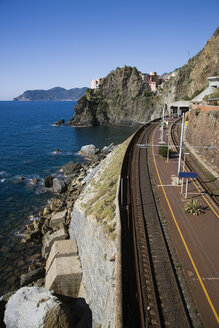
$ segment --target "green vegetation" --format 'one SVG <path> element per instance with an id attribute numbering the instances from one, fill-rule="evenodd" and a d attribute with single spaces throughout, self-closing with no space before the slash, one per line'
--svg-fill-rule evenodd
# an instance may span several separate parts
<path id="1" fill-rule="evenodd" d="M 200 108 L 196 108 L 195 111 L 195 115 L 198 116 L 201 111 L 201 109 Z"/>
<path id="2" fill-rule="evenodd" d="M 168 146 L 159 146 L 158 153 L 160 155 L 165 158 L 167 158 L 168 150 Z"/>
<path id="3" fill-rule="evenodd" d="M 150 91 L 144 91 L 143 95 L 143 99 L 144 105 L 148 107 L 152 107 L 154 103 L 155 93 Z"/>
<path id="4" fill-rule="evenodd" d="M 212 76 L 219 76 L 219 71 L 215 71 Z"/>
<path id="5" fill-rule="evenodd" d="M 192 200 L 187 201 L 184 207 L 184 211 L 188 213 L 190 213 L 197 216 L 201 214 L 202 212 L 203 214 L 203 210 L 199 202 L 197 201 L 199 200 L 190 199 Z"/>
<path id="6" fill-rule="evenodd" d="M 108 110 L 109 106 L 106 100 L 100 100 L 97 105 L 97 114 L 106 114 Z"/>
<path id="7" fill-rule="evenodd" d="M 205 86 L 203 87 L 202 88 L 195 91 L 191 97 L 191 99 L 195 98 L 195 97 L 201 93 L 201 92 L 205 90 Z"/>

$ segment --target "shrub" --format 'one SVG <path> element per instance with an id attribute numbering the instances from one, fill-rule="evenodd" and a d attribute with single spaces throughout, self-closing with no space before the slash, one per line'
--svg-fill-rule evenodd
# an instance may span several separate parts
<path id="1" fill-rule="evenodd" d="M 201 110 L 200 108 L 196 108 L 195 111 L 195 115 L 198 116 Z"/>
<path id="2" fill-rule="evenodd" d="M 184 207 L 184 211 L 188 213 L 190 213 L 197 216 L 201 214 L 202 213 L 203 213 L 202 207 L 201 206 L 199 202 L 197 201 L 199 200 L 190 199 L 192 200 L 187 201 Z"/>
<path id="3" fill-rule="evenodd" d="M 159 146 L 158 153 L 160 155 L 163 157 L 167 158 L 168 148 L 168 146 Z"/>

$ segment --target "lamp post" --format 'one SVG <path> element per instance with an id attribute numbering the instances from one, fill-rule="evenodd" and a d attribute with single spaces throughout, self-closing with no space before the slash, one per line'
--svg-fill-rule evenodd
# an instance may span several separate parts
<path id="1" fill-rule="evenodd" d="M 181 163 L 182 146 L 183 142 L 183 138 L 184 124 L 185 113 L 183 111 L 182 120 L 181 134 L 180 141 L 180 148 L 179 153 L 178 168 L 177 174 L 178 180 L 178 185 L 179 183 L 179 175 Z"/>
<path id="2" fill-rule="evenodd" d="M 161 139 L 160 143 L 163 144 L 164 142 L 164 123 L 165 125 L 164 120 L 164 112 L 165 108 L 163 106 L 162 117 L 162 121 L 161 125 L 162 123 L 161 134 Z"/>

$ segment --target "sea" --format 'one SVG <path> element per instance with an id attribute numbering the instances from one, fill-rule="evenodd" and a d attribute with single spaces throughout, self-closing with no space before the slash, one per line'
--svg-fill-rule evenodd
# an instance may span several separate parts
<path id="1" fill-rule="evenodd" d="M 26 225 L 32 220 L 36 220 L 39 211 L 48 201 L 53 196 L 48 189 L 44 187 L 43 181 L 46 176 L 57 173 L 62 165 L 70 161 L 81 162 L 85 160 L 78 152 L 83 145 L 94 144 L 99 149 L 112 143 L 117 144 L 128 138 L 137 128 L 133 127 L 74 127 L 62 125 L 58 127 L 53 124 L 63 118 L 67 123 L 74 114 L 73 108 L 77 103 L 72 101 L 31 101 L 27 102 L 5 101 L 0 101 L 0 295 L 13 290 L 19 287 L 20 277 L 36 259 L 40 249 L 36 249 L 36 243 L 22 243 L 22 234 Z M 40 181 L 36 185 L 31 181 L 36 178 Z"/>

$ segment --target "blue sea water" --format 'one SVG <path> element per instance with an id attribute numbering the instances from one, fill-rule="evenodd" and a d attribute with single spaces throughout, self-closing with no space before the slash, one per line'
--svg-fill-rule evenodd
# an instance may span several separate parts
<path id="1" fill-rule="evenodd" d="M 73 108 L 77 102 L 7 102 L 1 101 L 0 104 L 0 261 L 1 265 L 0 270 L 0 281 L 5 283 L 0 286 L 0 293 L 10 290 L 19 285 L 19 277 L 22 272 L 26 271 L 27 266 L 32 260 L 32 255 L 37 252 L 34 245 L 31 250 L 31 244 L 27 247 L 20 242 L 19 232 L 29 220 L 30 215 L 36 216 L 40 207 L 47 202 L 48 199 L 52 197 L 49 191 L 43 187 L 43 180 L 47 175 L 55 173 L 62 165 L 69 161 L 75 161 L 80 162 L 84 160 L 78 153 L 82 145 L 91 144 L 91 143 L 100 148 L 111 143 L 120 143 L 137 129 L 133 127 L 98 127 L 76 128 L 68 126 L 55 127 L 54 123 L 59 120 L 64 118 L 66 122 L 73 116 Z M 40 182 L 36 185 L 31 183 L 32 178 L 38 178 Z M 53 153 L 57 149 L 61 151 L 57 154 Z M 20 180 L 21 175 L 25 180 Z"/>

